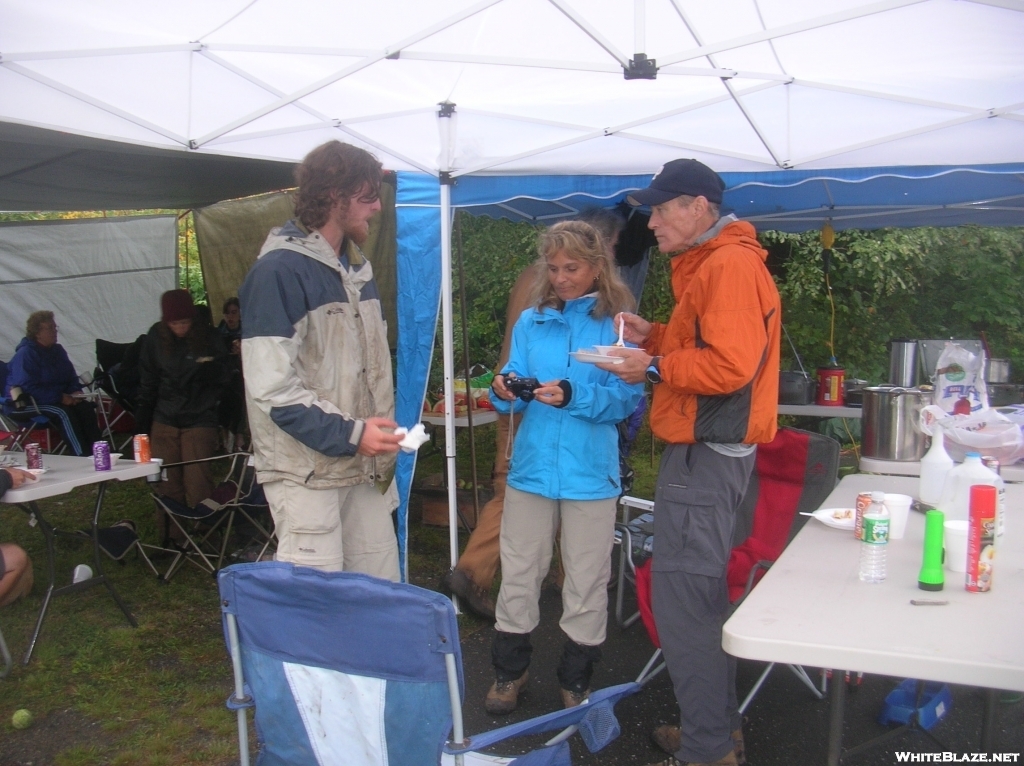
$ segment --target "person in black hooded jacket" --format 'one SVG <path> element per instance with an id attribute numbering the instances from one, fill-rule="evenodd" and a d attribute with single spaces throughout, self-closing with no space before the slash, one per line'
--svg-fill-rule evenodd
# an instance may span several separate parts
<path id="1" fill-rule="evenodd" d="M 218 447 L 218 404 L 227 380 L 226 353 L 223 343 L 214 329 L 196 320 L 196 309 L 187 290 L 171 290 L 161 296 L 162 318 L 149 331 L 140 356 L 140 383 L 135 415 L 139 433 L 150 433 L 151 455 L 167 464 L 213 457 Z M 169 469 L 166 480 L 160 483 L 157 491 L 191 507 L 210 496 L 214 486 L 210 462 Z M 178 542 L 176 531 L 168 529 L 162 511 L 158 511 L 158 524 L 173 541 Z"/>

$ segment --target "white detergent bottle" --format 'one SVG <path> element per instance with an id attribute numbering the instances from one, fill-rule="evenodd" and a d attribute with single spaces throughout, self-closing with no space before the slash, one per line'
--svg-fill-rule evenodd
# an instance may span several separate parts
<path id="1" fill-rule="evenodd" d="M 947 475 L 940 500 L 937 508 L 944 512 L 946 520 L 968 520 L 970 492 L 970 485 L 984 484 L 996 487 L 997 492 L 1004 487 L 1002 480 L 999 476 L 981 463 L 981 455 L 976 452 L 968 452 L 963 463 L 952 468 Z"/>
<path id="2" fill-rule="evenodd" d="M 941 499 L 944 483 L 947 475 L 954 466 L 954 462 L 944 448 L 944 434 L 941 427 L 936 426 L 933 433 L 930 448 L 921 461 L 920 480 L 918 498 L 922 503 L 935 507 Z"/>

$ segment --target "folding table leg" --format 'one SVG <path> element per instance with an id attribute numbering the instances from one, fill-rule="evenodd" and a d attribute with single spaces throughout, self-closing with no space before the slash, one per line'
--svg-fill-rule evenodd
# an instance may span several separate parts
<path id="1" fill-rule="evenodd" d="M 828 766 L 839 766 L 842 750 L 843 729 L 845 709 L 846 685 L 833 669 L 833 677 L 830 692 L 830 720 L 827 762 Z"/>

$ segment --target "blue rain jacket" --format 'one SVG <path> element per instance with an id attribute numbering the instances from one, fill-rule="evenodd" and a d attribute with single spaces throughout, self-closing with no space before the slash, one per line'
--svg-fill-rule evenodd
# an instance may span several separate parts
<path id="1" fill-rule="evenodd" d="M 498 413 L 525 412 L 515 437 L 508 481 L 516 489 L 552 499 L 596 500 L 619 496 L 620 478 L 617 424 L 633 412 L 643 392 L 642 384 L 628 385 L 615 375 L 571 358 L 570 351 L 589 349 L 596 345 L 612 345 L 618 340 L 612 317 L 595 319 L 591 314 L 597 299 L 589 295 L 567 302 L 562 312 L 549 308 L 524 310 L 514 328 L 509 360 L 502 370 L 504 374 L 514 372 L 517 377 L 535 377 L 542 383 L 567 379 L 572 387 L 571 399 L 565 407 L 558 408 L 535 401 L 507 402 L 492 394 L 491 399 Z"/>

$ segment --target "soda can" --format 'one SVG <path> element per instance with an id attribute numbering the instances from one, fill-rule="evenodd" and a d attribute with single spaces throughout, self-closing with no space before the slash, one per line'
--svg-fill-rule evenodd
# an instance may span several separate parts
<path id="1" fill-rule="evenodd" d="M 998 475 L 1001 475 L 1000 465 L 1000 461 L 996 458 L 992 456 L 982 456 L 981 459 L 982 464 Z"/>
<path id="2" fill-rule="evenodd" d="M 43 467 L 42 462 L 42 455 L 39 443 L 30 442 L 25 444 L 24 448 L 26 455 L 26 467 L 29 469 L 40 469 Z"/>
<path id="3" fill-rule="evenodd" d="M 862 492 L 857 495 L 855 503 L 855 525 L 854 530 L 856 539 L 863 540 L 863 518 L 867 508 L 871 505 L 872 499 L 872 492 Z"/>
<path id="4" fill-rule="evenodd" d="M 94 467 L 96 471 L 107 471 L 111 470 L 110 450 L 110 445 L 105 441 L 98 441 L 93 444 L 93 451 Z"/>
<path id="5" fill-rule="evenodd" d="M 135 462 L 140 463 L 147 463 L 151 461 L 151 457 L 150 438 L 148 434 L 138 434 L 133 437 L 134 457 Z"/>

